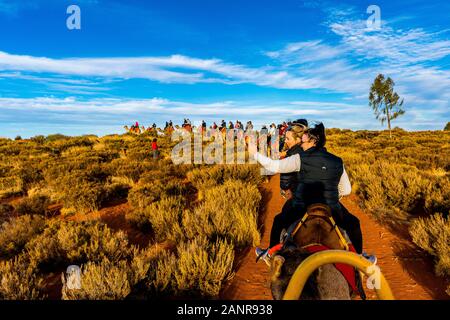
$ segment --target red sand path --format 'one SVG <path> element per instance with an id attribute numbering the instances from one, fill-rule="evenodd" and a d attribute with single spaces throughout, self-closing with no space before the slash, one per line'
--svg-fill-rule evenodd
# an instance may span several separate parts
<path id="1" fill-rule="evenodd" d="M 363 235 L 365 252 L 374 253 L 378 258 L 378 264 L 390 285 L 396 299 L 416 299 L 420 300 L 427 299 L 446 299 L 450 298 L 445 292 L 445 281 L 441 278 L 436 277 L 433 272 L 433 264 L 430 258 L 426 256 L 407 240 L 394 234 L 363 212 L 357 204 L 357 198 L 353 194 L 342 201 L 349 211 L 360 219 Z M 250 248 L 240 254 L 238 269 L 234 278 L 225 287 L 221 295 L 222 299 L 272 299 L 268 281 L 269 277 L 267 265 L 263 262 L 255 263 L 254 248 Z M 269 242 L 270 229 L 274 216 L 280 212 L 284 201 L 279 192 L 279 174 L 269 178 L 269 182 L 263 185 L 263 207 L 261 211 L 261 231 L 262 237 L 261 246 L 266 247 Z M 369 299 L 376 299 L 375 293 L 371 290 L 365 289 Z"/>

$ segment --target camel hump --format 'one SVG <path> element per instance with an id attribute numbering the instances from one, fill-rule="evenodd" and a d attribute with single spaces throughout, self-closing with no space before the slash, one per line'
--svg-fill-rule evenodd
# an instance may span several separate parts
<path id="1" fill-rule="evenodd" d="M 319 216 L 326 218 L 328 218 L 332 217 L 332 213 L 331 209 L 328 205 L 320 203 L 314 203 L 316 204 L 312 204 L 307 207 L 307 211 L 308 215 Z"/>

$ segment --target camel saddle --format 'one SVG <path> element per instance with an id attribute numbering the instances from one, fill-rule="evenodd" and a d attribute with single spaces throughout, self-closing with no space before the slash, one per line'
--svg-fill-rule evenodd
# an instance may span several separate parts
<path id="1" fill-rule="evenodd" d="M 289 228 L 282 233 L 280 244 L 269 249 L 269 254 L 275 255 L 277 251 L 287 248 L 300 247 L 306 250 L 312 254 L 320 251 L 333 249 L 350 251 L 357 253 L 345 232 L 337 226 L 332 216 L 331 208 L 324 204 L 318 203 L 308 206 L 307 211 L 302 218 L 293 223 Z M 360 295 L 362 299 L 365 299 L 365 294 L 362 287 L 359 273 L 351 266 L 344 264 L 336 263 L 335 266 L 342 274 L 346 279 L 349 285 L 354 292 Z"/>

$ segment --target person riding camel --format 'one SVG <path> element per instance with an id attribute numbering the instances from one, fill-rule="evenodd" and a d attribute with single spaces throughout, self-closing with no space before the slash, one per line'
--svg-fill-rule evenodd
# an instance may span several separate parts
<path id="1" fill-rule="evenodd" d="M 292 125 L 283 131 L 283 136 L 281 136 L 280 132 L 280 139 L 283 137 L 284 143 L 284 150 L 280 154 L 280 158 L 284 158 L 289 157 L 302 151 L 301 144 L 301 138 L 303 134 L 306 130 L 308 123 L 306 119 L 299 119 L 294 121 Z M 282 196 L 288 201 L 292 201 L 292 195 L 295 190 L 296 186 L 296 175 L 295 171 L 290 173 L 280 173 L 280 191 Z"/>
<path id="2" fill-rule="evenodd" d="M 282 160 L 273 160 L 257 152 L 254 144 L 249 149 L 249 153 L 266 169 L 274 173 L 296 173 L 296 185 L 292 197 L 292 201 L 287 201 L 283 207 L 282 212 L 275 217 L 272 228 L 270 248 L 264 249 L 257 247 L 255 251 L 258 257 L 266 261 L 270 261 L 269 249 L 279 243 L 280 235 L 283 229 L 287 228 L 302 217 L 305 213 L 308 206 L 315 203 L 323 203 L 330 207 L 333 217 L 338 225 L 346 231 L 357 252 L 362 253 L 362 235 L 358 219 L 349 213 L 339 201 L 341 197 L 351 194 L 351 185 L 343 163 L 342 159 L 328 152 L 325 147 L 326 140 L 325 129 L 323 123 L 317 123 L 307 128 L 301 136 L 301 149 Z M 369 259 L 376 262 L 376 258 L 363 253 Z"/>
<path id="3" fill-rule="evenodd" d="M 247 132 L 253 130 L 253 126 L 252 121 L 248 121 L 246 125 L 245 130 Z"/>
<path id="4" fill-rule="evenodd" d="M 205 121 L 203 120 L 202 119 L 201 129 L 201 133 L 204 133 L 202 134 L 206 133 L 207 129 L 207 125 Z"/>

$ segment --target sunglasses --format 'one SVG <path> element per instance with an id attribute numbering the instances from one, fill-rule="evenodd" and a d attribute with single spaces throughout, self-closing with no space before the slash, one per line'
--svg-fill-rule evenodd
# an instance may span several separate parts
<path id="1" fill-rule="evenodd" d="M 299 127 L 303 129 L 304 130 L 306 130 L 308 127 L 303 124 L 299 123 L 292 123 L 290 126 L 289 124 L 286 130 L 286 131 L 290 131 L 294 129 L 294 127 Z"/>

